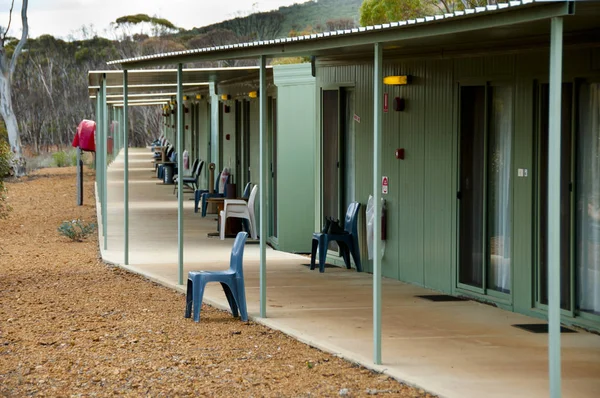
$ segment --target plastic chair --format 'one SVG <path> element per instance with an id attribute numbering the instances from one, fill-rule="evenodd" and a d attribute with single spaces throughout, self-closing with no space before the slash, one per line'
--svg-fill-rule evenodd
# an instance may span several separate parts
<path id="1" fill-rule="evenodd" d="M 187 286 L 185 317 L 190 318 L 193 309 L 193 318 L 195 322 L 199 322 L 202 302 L 205 285 L 210 282 L 220 282 L 224 291 L 234 317 L 238 317 L 238 310 L 242 321 L 248 321 L 243 270 L 243 256 L 245 244 L 248 234 L 245 232 L 239 232 L 233 245 L 230 260 L 230 266 L 228 270 L 224 271 L 195 271 L 189 272 Z"/>
<path id="2" fill-rule="evenodd" d="M 198 211 L 199 205 L 201 198 L 204 193 L 208 193 L 209 191 L 208 189 L 204 189 L 200 190 L 201 189 L 196 189 L 194 193 L 195 193 L 195 201 L 194 212 L 197 213 Z M 220 171 L 215 181 L 215 186 L 213 191 L 218 192 L 219 182 L 221 174 Z"/>
<path id="3" fill-rule="evenodd" d="M 190 176 L 184 176 L 182 180 L 182 184 L 193 192 L 197 189 L 198 185 L 198 181 L 205 161 L 201 161 L 197 159 L 193 162 L 192 173 Z M 179 176 L 175 175 L 173 179 L 177 185 Z M 175 186 L 173 192 L 175 195 L 177 191 L 177 186 Z"/>
<path id="4" fill-rule="evenodd" d="M 315 259 L 317 247 L 319 248 L 319 271 L 323 274 L 325 267 L 327 250 L 330 242 L 335 241 L 339 243 L 343 258 L 347 268 L 351 270 L 350 253 L 352 256 L 356 266 L 357 272 L 362 272 L 359 247 L 358 242 L 358 234 L 357 230 L 359 209 L 361 205 L 357 202 L 353 202 L 349 206 L 346 213 L 344 224 L 344 234 L 313 233 L 311 257 L 311 264 L 310 269 L 314 271 L 315 265 Z"/>
<path id="5" fill-rule="evenodd" d="M 254 209 L 255 200 L 258 188 L 255 184 L 250 194 L 248 202 L 242 199 L 226 199 L 224 202 L 224 209 L 220 213 L 220 239 L 225 240 L 225 227 L 227 218 L 242 218 L 249 221 L 250 226 L 248 227 L 252 239 L 256 240 L 257 236 Z"/>
<path id="6" fill-rule="evenodd" d="M 251 192 L 251 191 L 253 184 L 250 182 L 248 182 L 245 187 L 242 194 L 242 198 L 244 199 L 248 199 Z"/>
<path id="7" fill-rule="evenodd" d="M 207 199 L 212 198 L 227 197 L 227 186 L 230 182 L 231 176 L 228 168 L 224 168 L 216 182 L 217 182 L 215 192 L 212 193 L 206 192 L 201 195 L 202 209 L 202 217 L 205 217 L 208 207 L 208 203 Z M 221 181 L 224 177 L 224 172 L 227 177 L 221 187 Z"/>

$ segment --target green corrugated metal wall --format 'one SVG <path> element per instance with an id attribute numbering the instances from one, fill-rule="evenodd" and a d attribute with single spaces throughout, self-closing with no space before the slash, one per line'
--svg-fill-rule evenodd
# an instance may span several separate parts
<path id="1" fill-rule="evenodd" d="M 383 116 L 383 135 L 382 174 L 389 177 L 389 195 L 383 195 L 387 201 L 388 217 L 388 238 L 382 267 L 384 276 L 432 288 L 447 293 L 460 293 L 456 288 L 457 226 L 458 132 L 458 88 L 460 83 L 468 84 L 500 81 L 514 85 L 514 99 L 513 176 L 519 168 L 530 169 L 529 178 L 513 178 L 513 241 L 512 302 L 502 306 L 532 315 L 543 316 L 543 312 L 534 309 L 534 227 L 535 185 L 534 148 L 535 137 L 534 112 L 534 80 L 548 80 L 548 51 L 531 51 L 519 54 L 476 56 L 463 55 L 454 59 L 387 60 L 384 64 L 384 75 L 410 75 L 414 77 L 412 84 L 405 86 L 384 86 L 384 92 L 389 94 L 390 108 Z M 323 60 L 317 68 L 317 90 L 348 86 L 356 87 L 354 109 L 361 122 L 355 122 L 356 156 L 356 198 L 365 205 L 372 187 L 373 65 L 368 61 L 353 65 L 342 65 Z M 564 59 L 564 80 L 588 76 L 600 76 L 600 49 L 566 49 Z M 405 112 L 393 112 L 393 97 L 403 97 L 406 101 Z M 405 148 L 405 160 L 396 160 L 393 153 L 396 148 Z M 317 212 L 316 222 L 321 218 Z"/>
<path id="2" fill-rule="evenodd" d="M 311 237 L 314 230 L 314 203 L 308 198 L 314 198 L 315 194 L 314 174 L 316 150 L 316 109 L 315 80 L 310 74 L 310 64 L 275 66 L 274 71 L 274 79 L 278 87 L 277 102 L 278 137 L 277 142 L 278 160 L 277 171 L 278 229 L 277 249 L 290 252 L 311 252 Z"/>

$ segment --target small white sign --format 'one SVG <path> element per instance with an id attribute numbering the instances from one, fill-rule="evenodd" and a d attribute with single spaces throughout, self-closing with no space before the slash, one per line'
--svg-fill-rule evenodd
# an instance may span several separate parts
<path id="1" fill-rule="evenodd" d="M 388 194 L 388 183 L 389 181 L 387 176 L 383 176 L 382 179 L 382 194 Z"/>
<path id="2" fill-rule="evenodd" d="M 355 113 L 353 117 L 354 121 L 355 121 L 359 123 L 360 123 L 361 117 L 356 114 Z"/>
<path id="3" fill-rule="evenodd" d="M 518 171 L 518 177 L 523 177 L 524 172 L 523 169 L 519 168 Z"/>

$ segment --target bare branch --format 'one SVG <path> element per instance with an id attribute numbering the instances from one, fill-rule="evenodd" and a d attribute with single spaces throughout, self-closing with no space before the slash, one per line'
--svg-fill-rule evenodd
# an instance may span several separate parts
<path id="1" fill-rule="evenodd" d="M 9 75 L 12 76 L 16 67 L 18 58 L 27 40 L 28 34 L 28 27 L 27 14 L 28 0 L 23 0 L 21 13 L 22 25 L 22 33 L 21 38 L 14 51 L 11 61 L 9 71 Z"/>
<path id="2" fill-rule="evenodd" d="M 8 31 L 9 31 L 12 19 L 12 13 L 14 6 L 14 0 L 12 0 L 11 5 L 9 12 L 9 21 L 3 36 L 0 44 L 1 44 L 3 47 L 8 33 Z"/>

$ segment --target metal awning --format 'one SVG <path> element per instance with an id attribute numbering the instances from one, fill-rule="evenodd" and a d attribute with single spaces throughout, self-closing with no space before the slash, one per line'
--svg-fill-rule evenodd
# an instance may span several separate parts
<path id="1" fill-rule="evenodd" d="M 225 84 L 240 81 L 259 80 L 259 66 L 253 66 L 249 67 L 207 68 L 192 68 L 183 70 L 183 85 L 185 93 L 202 93 L 207 92 L 209 83 Z M 152 69 L 150 70 L 133 70 L 128 72 L 128 82 L 129 96 L 137 95 L 138 97 L 143 96 L 175 95 L 177 86 L 177 69 Z M 123 95 L 123 70 L 97 70 L 88 72 L 88 87 L 90 98 L 95 97 L 97 91 L 100 87 L 103 75 L 106 75 L 107 95 L 108 99 L 112 95 Z M 268 67 L 268 74 L 272 77 L 272 69 Z"/>

